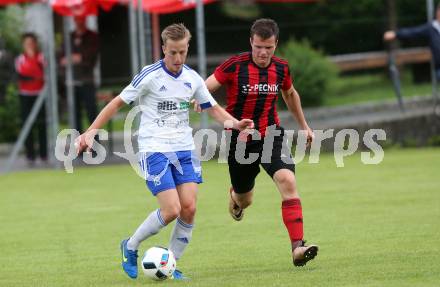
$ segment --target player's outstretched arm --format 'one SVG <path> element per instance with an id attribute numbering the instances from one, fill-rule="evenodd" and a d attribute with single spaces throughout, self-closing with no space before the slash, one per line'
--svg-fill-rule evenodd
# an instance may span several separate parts
<path id="1" fill-rule="evenodd" d="M 207 110 L 210 116 L 216 120 L 219 123 L 227 127 L 227 125 L 231 128 L 236 129 L 241 131 L 254 128 L 254 124 L 252 120 L 250 119 L 243 119 L 239 121 L 236 119 L 220 106 L 217 104 Z M 231 124 L 228 125 L 227 122 L 228 121 L 232 123 L 232 127 Z"/>
<path id="2" fill-rule="evenodd" d="M 80 135 L 75 141 L 75 145 L 77 148 L 77 153 L 79 153 L 86 149 L 90 149 L 98 128 L 99 129 L 107 123 L 111 117 L 115 115 L 121 106 L 122 107 L 125 103 L 118 95 L 104 107 L 98 115 L 97 117 L 87 130 L 87 131 Z"/>
<path id="3" fill-rule="evenodd" d="M 285 102 L 290 112 L 291 112 L 298 123 L 301 129 L 306 131 L 307 133 L 307 140 L 309 144 L 313 141 L 314 137 L 314 134 L 310 127 L 309 127 L 307 123 L 302 109 L 301 102 L 300 98 L 298 93 L 292 85 L 288 90 L 282 90 L 282 95 Z"/>

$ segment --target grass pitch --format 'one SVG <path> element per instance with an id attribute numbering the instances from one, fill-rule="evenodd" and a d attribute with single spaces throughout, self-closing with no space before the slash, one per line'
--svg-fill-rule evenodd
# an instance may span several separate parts
<path id="1" fill-rule="evenodd" d="M 213 162 L 204 162 L 204 183 L 200 187 L 197 219 L 192 241 L 178 265 L 192 280 L 188 282 L 153 282 L 141 276 L 136 280 L 131 280 L 121 271 L 119 243 L 132 232 L 157 205 L 142 181 L 128 166 L 97 167 L 76 169 L 73 175 L 60 171 L 41 171 L 0 176 L 0 247 L 0 286 L 253 286 L 438 286 L 440 279 L 440 149 L 385 150 L 385 159 L 381 164 L 368 166 L 361 163 L 359 153 L 346 159 L 344 168 L 337 168 L 331 154 L 322 156 L 319 164 L 300 163 L 297 168 L 297 180 L 303 204 L 306 239 L 321 246 L 319 256 L 303 268 L 292 267 L 287 233 L 281 219 L 279 195 L 269 177 L 262 172 L 257 181 L 254 205 L 247 209 L 243 222 L 233 222 L 227 211 L 229 181 L 226 165 Z M 171 226 L 142 244 L 140 254 L 153 244 L 166 246 L 171 231 Z"/>

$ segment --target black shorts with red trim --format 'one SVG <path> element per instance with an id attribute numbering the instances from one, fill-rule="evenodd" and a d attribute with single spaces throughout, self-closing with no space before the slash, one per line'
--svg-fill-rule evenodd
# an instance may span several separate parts
<path id="1" fill-rule="evenodd" d="M 279 131 L 280 135 L 274 136 L 266 136 L 260 140 L 249 140 L 246 142 L 238 140 L 238 131 L 232 130 L 228 159 L 228 163 L 231 182 L 233 188 L 236 193 L 246 193 L 252 190 L 255 184 L 255 178 L 260 173 L 260 164 L 271 178 L 279 169 L 288 169 L 295 173 L 295 165 L 290 151 L 287 146 L 287 137 L 284 136 L 286 131 L 281 127 L 277 127 L 275 131 Z"/>

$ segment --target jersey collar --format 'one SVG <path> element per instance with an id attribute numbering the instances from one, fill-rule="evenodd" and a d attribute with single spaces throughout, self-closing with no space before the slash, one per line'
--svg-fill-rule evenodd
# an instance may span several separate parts
<path id="1" fill-rule="evenodd" d="M 162 67 L 164 71 L 174 78 L 176 78 L 176 79 L 182 74 L 183 68 L 176 74 L 168 70 L 163 60 L 163 58 L 160 62 Z"/>
<path id="2" fill-rule="evenodd" d="M 252 56 L 252 52 L 248 52 L 250 57 L 250 61 L 251 61 L 253 65 L 259 69 L 267 69 L 271 66 L 273 61 L 273 57 L 271 57 L 269 65 L 265 67 L 261 67 L 257 65 L 254 61 Z"/>

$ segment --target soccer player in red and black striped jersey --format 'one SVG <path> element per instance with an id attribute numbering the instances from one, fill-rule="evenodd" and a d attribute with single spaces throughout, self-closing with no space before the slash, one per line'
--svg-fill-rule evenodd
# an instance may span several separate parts
<path id="1" fill-rule="evenodd" d="M 236 159 L 238 132 L 232 131 L 228 160 L 229 170 L 232 186 L 230 190 L 230 204 L 229 209 L 232 217 L 239 222 L 243 217 L 244 211 L 252 202 L 255 179 L 260 171 L 260 165 L 272 178 L 281 194 L 282 202 L 281 206 L 283 221 L 287 229 L 291 241 L 293 262 L 295 266 L 302 266 L 317 255 L 318 246 L 314 245 L 305 246 L 303 239 L 303 218 L 300 198 L 297 190 L 294 172 L 295 167 L 288 148 L 289 157 L 287 161 L 281 150 L 287 148 L 283 139 L 285 132 L 281 125 L 276 109 L 276 105 L 279 92 L 302 129 L 307 133 L 307 139 L 309 143 L 313 140 L 314 136 L 306 121 L 303 113 L 299 96 L 292 83 L 288 62 L 273 55 L 278 42 L 279 29 L 276 22 L 270 19 L 260 19 L 255 21 L 251 29 L 250 40 L 252 51 L 233 56 L 217 67 L 214 73 L 206 81 L 207 88 L 212 92 L 225 85 L 227 90 L 227 111 L 237 119 L 249 118 L 254 121 L 255 129 L 259 131 L 261 138 L 256 140 L 254 136 L 246 141 L 245 158 L 251 153 L 258 154 L 257 160 L 250 164 L 246 164 Z M 264 156 L 268 149 L 264 144 L 267 139 L 273 140 L 273 144 L 269 149 L 269 160 L 264 160 Z M 273 137 L 269 135 L 270 131 L 274 132 Z"/>

